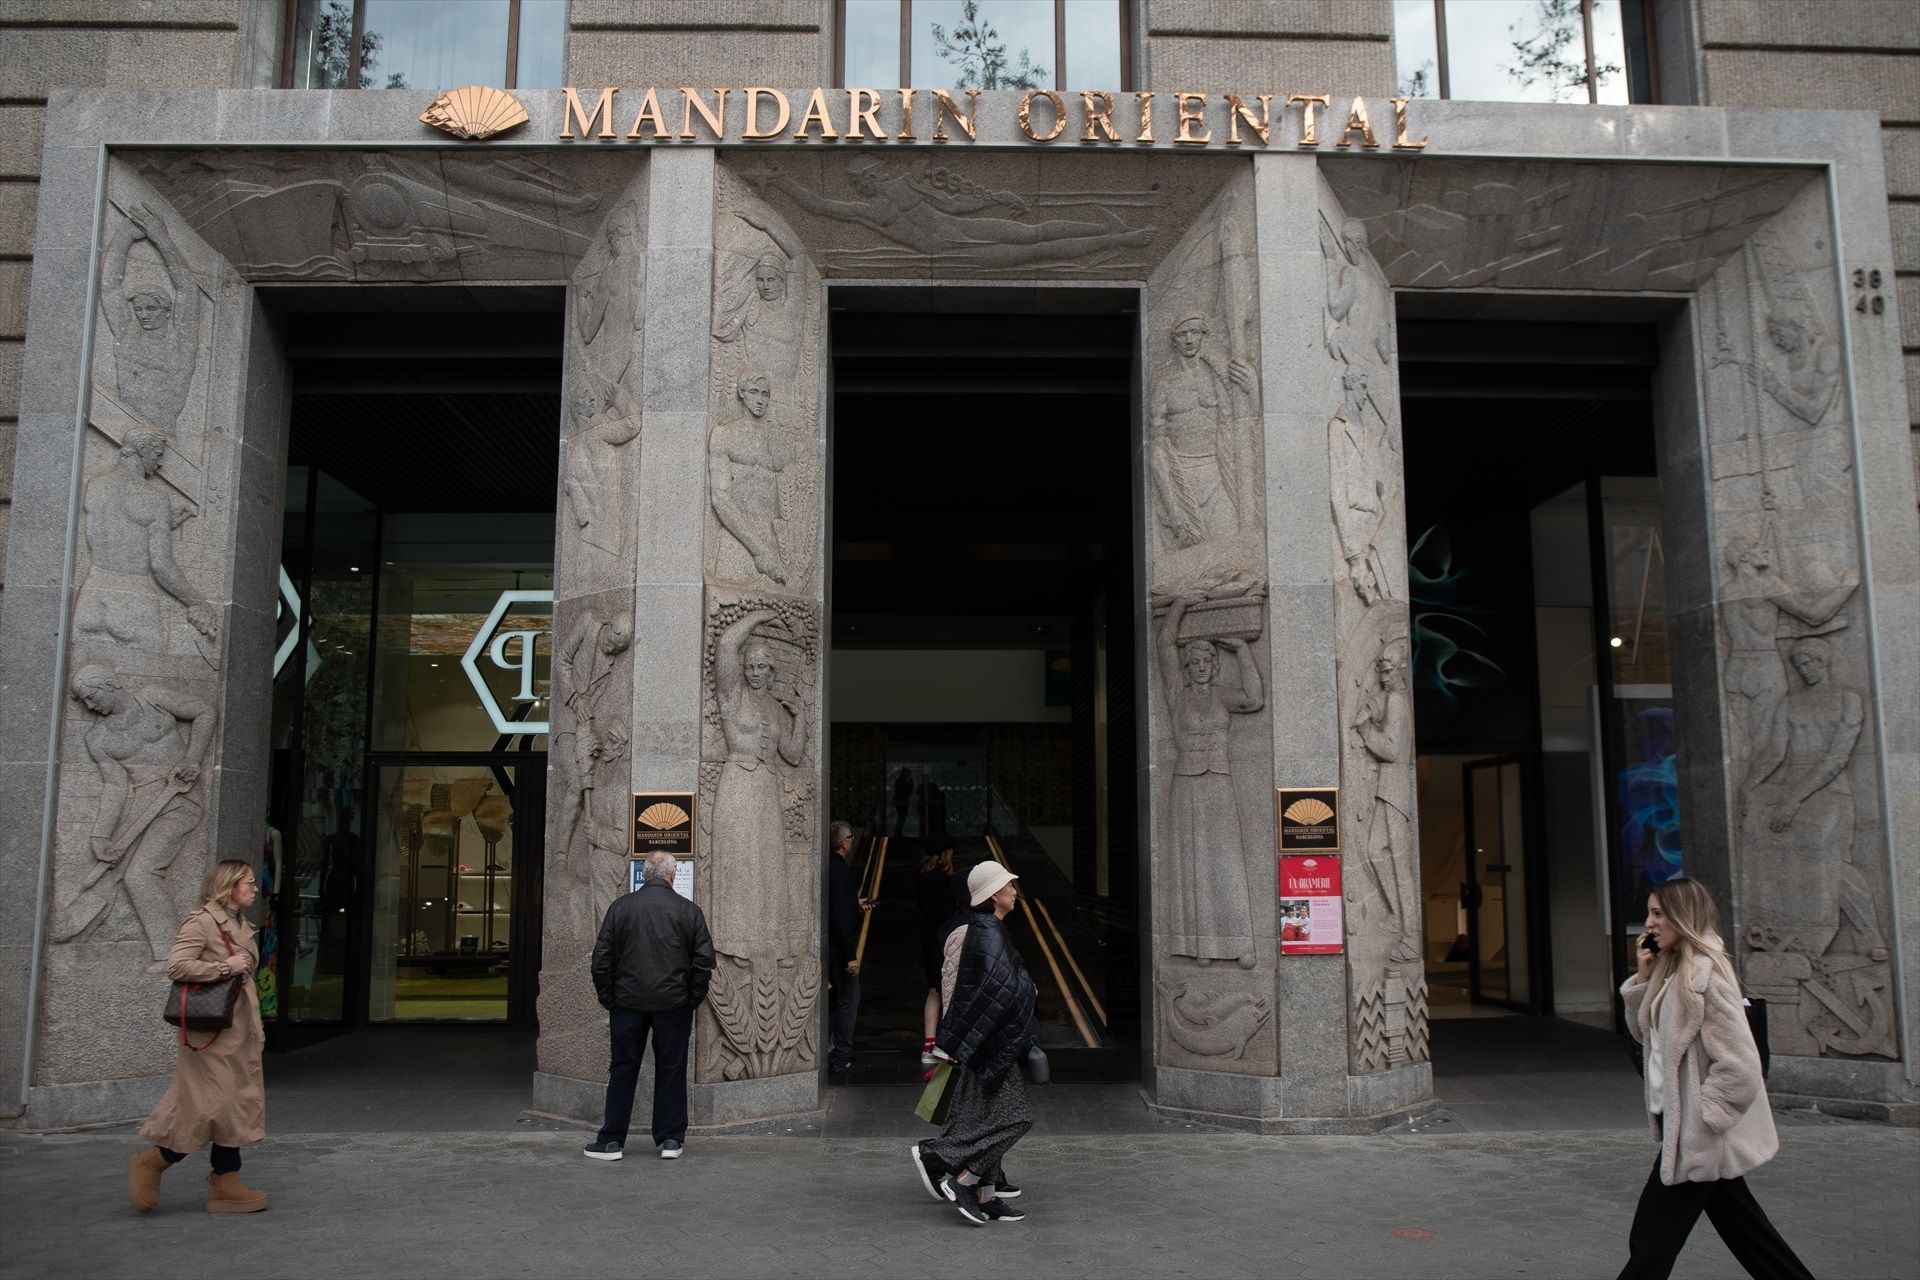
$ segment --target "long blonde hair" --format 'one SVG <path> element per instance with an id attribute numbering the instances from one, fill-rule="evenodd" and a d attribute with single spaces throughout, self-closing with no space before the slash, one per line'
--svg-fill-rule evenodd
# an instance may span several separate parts
<path id="1" fill-rule="evenodd" d="M 1657 898 L 1663 915 L 1680 938 L 1679 947 L 1661 950 L 1649 979 L 1656 984 L 1689 964 L 1695 955 L 1707 956 L 1715 969 L 1737 992 L 1741 988 L 1727 949 L 1718 929 L 1718 911 L 1710 891 L 1697 880 L 1681 877 L 1660 884 L 1652 890 L 1650 897 Z"/>
<path id="2" fill-rule="evenodd" d="M 201 887 L 201 902 L 234 911 L 231 896 L 234 890 L 244 879 L 253 874 L 252 864 L 242 860 L 226 859 L 215 863 L 204 875 Z"/>

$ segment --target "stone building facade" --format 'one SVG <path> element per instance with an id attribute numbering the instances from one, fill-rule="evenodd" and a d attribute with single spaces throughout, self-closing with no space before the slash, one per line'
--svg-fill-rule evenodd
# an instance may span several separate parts
<path id="1" fill-rule="evenodd" d="M 1920 229 L 1920 24 L 1902 4 L 1654 0 L 1658 105 L 1561 107 L 1451 100 L 1396 103 L 1393 6 L 1384 0 L 1128 0 L 1127 84 L 1100 95 L 876 93 L 863 104 L 837 86 L 833 3 L 791 0 L 749 6 L 570 0 L 563 91 L 515 91 L 531 120 L 499 139 L 454 142 L 420 122 L 435 93 L 274 89 L 284 9 L 272 0 L 6 2 L 0 9 L 0 403 L 7 449 L 0 731 L 0 1110 L 42 1127 L 126 1118 L 147 1106 L 171 1058 L 150 1011 L 174 902 L 214 851 L 252 842 L 262 808 L 287 399 L 284 328 L 263 289 L 305 280 L 565 286 L 569 313 L 561 468 L 575 515 L 557 528 L 554 636 L 601 651 L 589 691 L 555 688 L 554 736 L 618 729 L 623 758 L 554 752 L 536 1106 L 590 1115 L 604 1082 L 604 1020 L 575 974 L 624 866 L 592 837 L 600 797 L 672 787 L 702 796 L 701 885 L 722 963 L 694 1055 L 695 1123 L 719 1125 L 817 1110 L 822 1094 L 818 849 L 825 750 L 826 302 L 834 288 L 1005 285 L 1131 290 L 1141 317 L 1142 561 L 1134 605 L 1150 699 L 1141 777 L 1153 918 L 1143 1084 L 1155 1105 L 1266 1129 L 1365 1130 L 1432 1105 L 1405 678 L 1409 623 L 1394 298 L 1416 292 L 1513 315 L 1630 315 L 1659 326 L 1657 416 L 1692 872 L 1721 891 L 1748 985 L 1774 1002 L 1774 1089 L 1913 1118 L 1920 980 L 1920 537 L 1915 455 Z M 1346 954 L 1279 958 L 1272 788 L 1305 778 L 1339 784 L 1351 877 Z M 759 538 L 714 484 L 729 440 L 782 459 L 780 538 Z M 747 85 L 780 89 L 792 124 L 756 139 Z M 682 85 L 733 86 L 712 129 L 684 98 Z M 1000 205 L 927 200 L 925 166 L 950 190 L 1012 192 Z M 662 124 L 626 135 L 656 85 Z"/>

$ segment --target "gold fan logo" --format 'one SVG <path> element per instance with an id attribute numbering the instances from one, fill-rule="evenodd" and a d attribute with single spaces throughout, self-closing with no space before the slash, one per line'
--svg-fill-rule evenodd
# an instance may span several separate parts
<path id="1" fill-rule="evenodd" d="M 466 140 L 485 140 L 529 122 L 529 116 L 521 103 L 505 91 L 488 86 L 475 85 L 446 92 L 437 98 L 419 118 L 424 123 Z"/>
<path id="2" fill-rule="evenodd" d="M 1305 797 L 1293 803 L 1284 810 L 1284 817 L 1290 822 L 1305 826 L 1313 826 L 1321 824 L 1333 816 L 1334 810 L 1318 797 Z"/>
<path id="3" fill-rule="evenodd" d="M 652 805 L 638 815 L 638 821 L 655 830 L 664 831 L 687 824 L 691 819 L 689 814 L 681 807 L 670 802 L 660 802 Z"/>

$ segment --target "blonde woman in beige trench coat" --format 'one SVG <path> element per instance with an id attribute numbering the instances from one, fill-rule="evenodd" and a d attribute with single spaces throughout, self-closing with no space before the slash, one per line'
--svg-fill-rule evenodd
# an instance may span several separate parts
<path id="1" fill-rule="evenodd" d="M 205 1205 L 208 1213 L 251 1213 L 268 1208 L 268 1195 L 239 1183 L 240 1148 L 264 1138 L 263 1031 L 255 983 L 243 981 L 230 1028 L 217 1032 L 185 1032 L 172 1085 L 142 1126 L 139 1136 L 153 1145 L 127 1160 L 127 1193 L 135 1208 L 144 1213 L 157 1206 L 164 1171 L 201 1148 L 211 1146 L 210 1191 Z M 210 868 L 202 884 L 202 904 L 181 926 L 167 959 L 170 980 L 202 983 L 254 972 L 259 961 L 256 929 L 243 914 L 257 898 L 258 884 L 251 864 L 227 859 Z"/>

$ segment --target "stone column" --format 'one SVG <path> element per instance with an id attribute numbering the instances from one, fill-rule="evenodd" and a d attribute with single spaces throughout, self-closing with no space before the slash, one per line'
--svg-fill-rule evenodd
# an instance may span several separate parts
<path id="1" fill-rule="evenodd" d="M 94 333 L 74 574 L 64 601 L 57 571 L 46 581 L 58 608 L 70 608 L 66 677 L 49 712 L 63 717 L 47 938 L 29 1118 L 37 1127 L 81 1124 L 139 1115 L 163 1088 L 175 1050 L 156 1017 L 166 955 L 180 921 L 196 905 L 201 874 L 217 856 L 253 857 L 266 808 L 267 703 L 251 693 L 270 682 L 286 408 L 282 360 L 274 328 L 240 276 L 127 164 L 110 165 L 95 314 L 87 316 L 86 272 L 41 292 L 29 362 L 41 370 L 65 367 L 58 355 L 36 349 L 89 322 Z M 68 473 L 72 417 L 61 434 L 50 417 L 30 448 L 44 449 L 50 476 Z M 57 629 L 59 619 L 18 608 L 10 593 L 7 627 Z"/>

